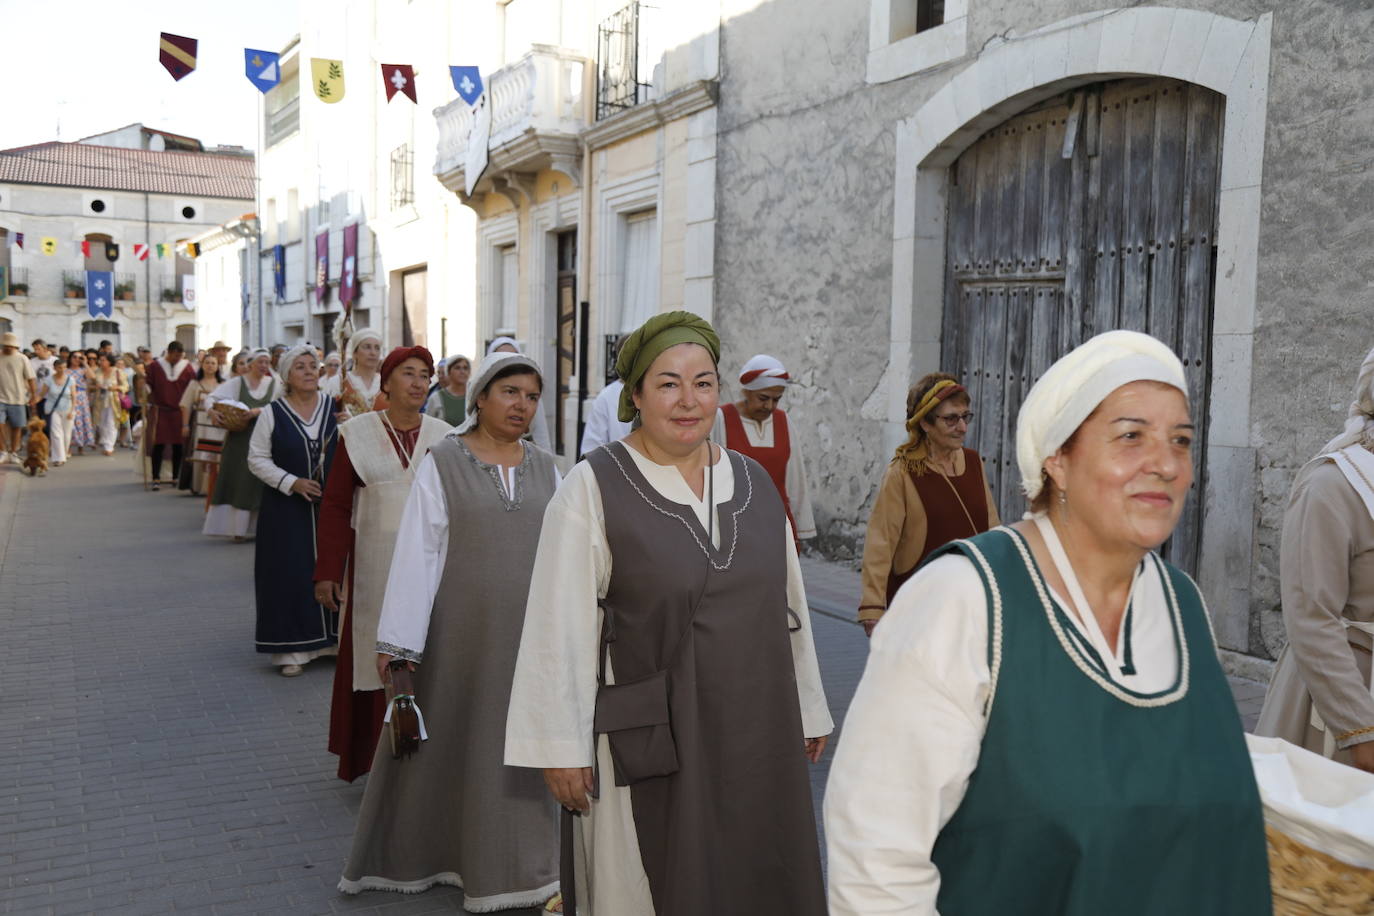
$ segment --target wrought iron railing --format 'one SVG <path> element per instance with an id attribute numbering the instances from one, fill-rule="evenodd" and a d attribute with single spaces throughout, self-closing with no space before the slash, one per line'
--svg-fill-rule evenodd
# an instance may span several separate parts
<path id="1" fill-rule="evenodd" d="M 652 68 L 653 63 L 647 60 L 646 47 L 641 29 L 641 2 L 633 2 L 608 17 L 598 26 L 597 97 L 596 119 L 600 120 L 648 101 L 651 84 L 642 72 L 642 68 Z"/>
<path id="2" fill-rule="evenodd" d="M 114 295 L 116 300 L 127 301 L 133 301 L 138 299 L 137 275 L 133 273 L 126 273 L 120 272 L 115 274 L 115 280 Z"/>
<path id="3" fill-rule="evenodd" d="M 62 270 L 62 282 L 65 298 L 85 298 L 86 280 L 86 270 Z"/>
<path id="4" fill-rule="evenodd" d="M 9 267 L 6 272 L 8 277 L 9 297 L 26 297 L 30 295 L 29 288 L 29 270 L 25 267 Z"/>
<path id="5" fill-rule="evenodd" d="M 406 143 L 394 149 L 391 154 L 391 209 L 397 210 L 414 202 L 413 153 L 410 144 Z"/>
<path id="6" fill-rule="evenodd" d="M 166 303 L 180 303 L 184 300 L 180 282 L 180 275 L 174 274 L 165 274 L 160 277 L 159 294 L 159 301 Z"/>

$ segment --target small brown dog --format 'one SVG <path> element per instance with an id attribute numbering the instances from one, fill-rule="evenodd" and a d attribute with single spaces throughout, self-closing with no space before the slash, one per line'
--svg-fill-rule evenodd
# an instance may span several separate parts
<path id="1" fill-rule="evenodd" d="M 44 431 L 44 420 L 38 416 L 28 420 L 27 426 L 29 433 L 26 458 L 23 465 L 29 472 L 31 476 L 40 475 L 45 476 L 48 470 L 50 442 Z"/>

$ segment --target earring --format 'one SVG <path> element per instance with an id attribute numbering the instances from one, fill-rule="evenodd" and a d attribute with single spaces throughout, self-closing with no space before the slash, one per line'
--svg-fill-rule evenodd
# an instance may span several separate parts
<path id="1" fill-rule="evenodd" d="M 1061 512 L 1067 512 L 1067 495 L 1065 490 L 1060 490 L 1058 496 L 1059 505 Z"/>

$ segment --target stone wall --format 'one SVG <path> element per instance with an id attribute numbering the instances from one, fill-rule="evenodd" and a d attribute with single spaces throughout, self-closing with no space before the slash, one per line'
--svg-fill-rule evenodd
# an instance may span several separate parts
<path id="1" fill-rule="evenodd" d="M 1075 16 L 1100 13 L 1093 2 L 970 2 L 966 56 L 923 73 L 876 86 L 865 83 L 870 4 L 861 0 L 740 0 L 724 12 L 721 43 L 716 319 L 726 345 L 726 378 L 753 352 L 773 352 L 801 379 L 788 396 L 793 423 L 807 432 L 821 550 L 834 558 L 857 558 L 876 485 L 891 452 L 885 441 L 892 263 L 894 129 L 986 47 Z M 1194 3 L 1190 7 L 1245 21 L 1274 12 L 1260 224 L 1250 416 L 1256 492 L 1248 644 L 1239 647 L 1259 657 L 1274 657 L 1283 642 L 1277 583 L 1279 527 L 1287 492 L 1297 467 L 1341 426 L 1357 366 L 1374 338 L 1364 310 L 1374 288 L 1374 189 L 1369 182 L 1374 115 L 1370 70 L 1374 12 L 1358 1 L 1269 4 L 1236 1 Z M 915 364 L 893 374 L 901 381 L 936 368 Z"/>

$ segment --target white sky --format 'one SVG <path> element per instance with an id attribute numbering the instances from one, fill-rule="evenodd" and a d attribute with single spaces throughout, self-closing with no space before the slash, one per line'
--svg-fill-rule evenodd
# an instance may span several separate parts
<path id="1" fill-rule="evenodd" d="M 0 150 L 57 139 L 71 141 L 136 122 L 203 140 L 206 145 L 231 144 L 255 148 L 259 92 L 244 76 L 243 49 L 249 47 L 277 52 L 299 31 L 298 0 L 240 0 L 211 4 L 141 0 L 59 0 L 0 0 L 0 34 L 3 38 L 7 90 L 4 115 L 0 120 Z M 196 70 L 178 82 L 158 62 L 158 40 L 161 31 L 199 39 Z"/>

